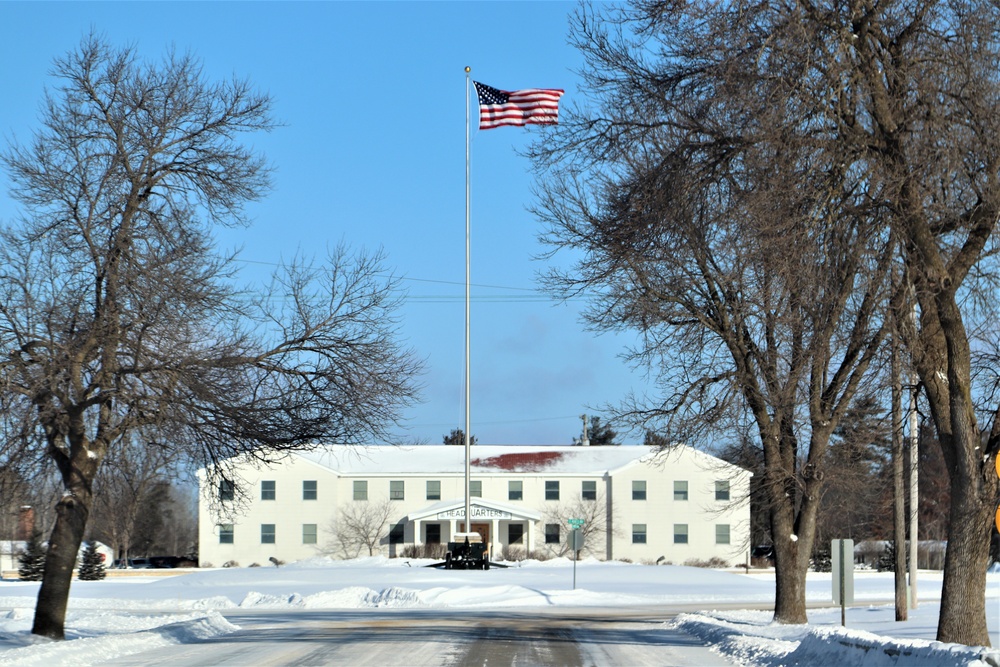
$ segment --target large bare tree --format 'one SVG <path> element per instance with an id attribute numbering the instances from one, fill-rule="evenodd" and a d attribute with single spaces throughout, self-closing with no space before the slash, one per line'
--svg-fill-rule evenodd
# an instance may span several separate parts
<path id="1" fill-rule="evenodd" d="M 848 376 L 856 378 L 889 316 L 864 310 L 890 304 L 923 386 L 944 452 L 952 488 L 949 546 L 938 633 L 939 640 L 986 645 L 985 582 L 991 516 L 997 499 L 997 479 L 991 468 L 1000 446 L 1000 404 L 977 410 L 971 376 L 967 300 L 994 254 L 1000 203 L 1000 80 L 995 65 L 1000 53 L 1000 8 L 986 0 L 905 1 L 679 3 L 650 0 L 598 17 L 584 10 L 573 34 L 588 60 L 584 79 L 594 105 L 583 107 L 534 152 L 549 174 L 540 205 L 551 225 L 550 241 L 588 252 L 581 274 L 564 288 L 600 288 L 602 297 L 590 320 L 600 327 L 637 327 L 647 335 L 641 354 L 673 372 L 663 376 L 669 413 L 683 406 L 701 419 L 727 405 L 710 387 L 729 382 L 757 424 L 764 451 L 778 569 L 776 619 L 804 621 L 799 574 L 787 580 L 786 565 L 802 571 L 825 443 L 852 392 Z M 887 286 L 889 257 L 900 257 L 906 279 Z M 779 496 L 783 484 L 790 504 Z"/>
<path id="2" fill-rule="evenodd" d="M 242 80 L 208 82 L 195 58 L 170 52 L 159 62 L 144 61 L 132 48 L 116 49 L 92 35 L 54 64 L 55 87 L 45 95 L 40 128 L 29 143 L 15 143 L 1 155 L 24 214 L 3 228 L 0 249 L 0 381 L 23 451 L 43 451 L 57 466 L 64 484 L 32 627 L 35 634 L 62 640 L 72 570 L 93 502 L 94 482 L 108 454 L 139 429 L 154 428 L 172 433 L 171 441 L 152 444 L 224 474 L 217 462 L 241 453 L 264 461 L 277 451 L 326 441 L 349 442 L 382 440 L 415 395 L 414 374 L 420 366 L 397 342 L 395 311 L 400 296 L 396 279 L 387 276 L 381 254 L 352 253 L 338 246 L 321 265 L 295 260 L 277 270 L 272 284 L 260 290 L 238 288 L 233 258 L 215 253 L 212 233 L 216 225 L 247 226 L 246 207 L 269 189 L 270 169 L 264 158 L 240 144 L 241 135 L 274 129 L 270 99 Z"/>
<path id="3" fill-rule="evenodd" d="M 542 174 L 538 212 L 547 227 L 544 241 L 583 254 L 573 270 L 549 275 L 549 286 L 563 296 L 585 292 L 594 299 L 586 321 L 600 330 L 633 329 L 642 334 L 629 359 L 652 370 L 659 391 L 627 400 L 617 416 L 640 427 L 659 420 L 668 442 L 692 441 L 733 429 L 744 416 L 753 422 L 765 465 L 762 484 L 774 542 L 776 569 L 776 621 L 806 623 L 805 578 L 810 563 L 830 438 L 860 388 L 885 336 L 886 279 L 893 255 L 894 239 L 859 215 L 842 213 L 855 207 L 862 184 L 845 176 L 842 159 L 819 153 L 802 109 L 792 105 L 804 64 L 773 46 L 773 29 L 786 17 L 784 6 L 704 3 L 639 3 L 629 9 L 580 10 L 572 35 L 586 58 L 586 102 L 568 110 L 557 129 L 531 148 Z"/>

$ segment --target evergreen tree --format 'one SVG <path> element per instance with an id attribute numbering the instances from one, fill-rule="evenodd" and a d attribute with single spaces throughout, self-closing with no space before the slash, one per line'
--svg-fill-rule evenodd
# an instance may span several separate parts
<path id="1" fill-rule="evenodd" d="M 456 428 L 451 431 L 451 433 L 443 436 L 443 445 L 464 446 L 465 440 L 465 434 L 464 429 Z M 470 436 L 470 445 L 477 445 L 477 439 L 475 435 Z"/>
<path id="2" fill-rule="evenodd" d="M 97 549 L 97 543 L 93 541 L 88 542 L 82 555 L 78 571 L 78 579 L 84 581 L 92 581 L 101 580 L 106 577 L 106 572 L 102 556 Z"/>
<path id="3" fill-rule="evenodd" d="M 20 579 L 26 581 L 41 581 L 43 577 L 45 560 L 47 551 L 47 547 L 42 542 L 41 534 L 36 531 L 30 537 L 27 541 L 24 550 L 20 553 L 18 558 L 19 566 L 18 570 Z"/>

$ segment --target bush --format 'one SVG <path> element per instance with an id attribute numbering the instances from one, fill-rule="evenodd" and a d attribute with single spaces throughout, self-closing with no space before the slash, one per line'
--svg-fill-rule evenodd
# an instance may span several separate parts
<path id="1" fill-rule="evenodd" d="M 521 561 L 525 560 L 527 556 L 527 552 L 525 548 L 515 545 L 504 545 L 501 552 L 501 556 L 502 560 L 510 562 Z"/>
<path id="2" fill-rule="evenodd" d="M 233 560 L 229 560 L 222 565 L 223 568 L 231 568 L 240 567 L 239 563 L 237 561 Z"/>
<path id="3" fill-rule="evenodd" d="M 102 555 L 97 549 L 96 542 L 90 541 L 87 544 L 82 555 L 78 571 L 78 579 L 84 581 L 93 581 L 106 579 L 106 572 Z"/>
<path id="4" fill-rule="evenodd" d="M 723 569 L 729 567 L 729 563 L 725 560 L 719 557 L 713 557 L 707 560 L 697 559 L 690 559 L 684 562 L 684 566 L 715 569 Z"/>
<path id="5" fill-rule="evenodd" d="M 406 545 L 401 552 L 402 558 L 429 559 L 443 560 L 447 551 L 447 545 L 438 543 L 439 544 Z"/>

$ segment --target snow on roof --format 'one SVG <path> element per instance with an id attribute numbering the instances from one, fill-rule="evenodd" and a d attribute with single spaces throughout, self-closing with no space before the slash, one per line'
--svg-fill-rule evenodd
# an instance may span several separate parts
<path id="1" fill-rule="evenodd" d="M 484 474 L 513 472 L 600 475 L 652 456 L 646 446 L 611 446 L 607 447 L 495 445 L 476 445 L 471 448 L 470 466 L 473 473 Z M 302 458 L 345 475 L 448 473 L 464 474 L 465 448 L 461 446 L 437 445 L 395 446 L 364 446 L 330 445 L 296 454 Z"/>

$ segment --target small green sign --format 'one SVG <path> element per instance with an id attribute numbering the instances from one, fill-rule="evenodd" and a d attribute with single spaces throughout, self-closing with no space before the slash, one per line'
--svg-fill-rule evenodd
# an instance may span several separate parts
<path id="1" fill-rule="evenodd" d="M 576 528 L 580 528 L 585 524 L 585 520 L 581 519 L 569 519 L 568 522 L 571 527 Z"/>

